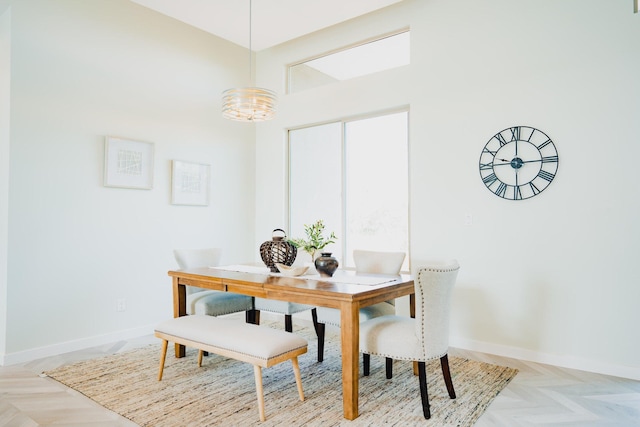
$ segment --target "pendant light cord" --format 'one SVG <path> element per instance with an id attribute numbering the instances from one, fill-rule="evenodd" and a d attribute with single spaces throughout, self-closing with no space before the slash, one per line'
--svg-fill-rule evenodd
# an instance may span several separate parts
<path id="1" fill-rule="evenodd" d="M 256 87 L 247 87 L 243 88 L 233 88 L 225 90 L 222 95 L 222 117 L 232 120 L 244 122 L 257 122 L 269 120 L 275 116 L 276 110 L 275 106 L 277 99 L 276 93 L 267 89 Z M 252 39 L 252 0 L 249 0 L 249 73 L 250 86 L 254 86 L 253 72 Z"/>
<path id="2" fill-rule="evenodd" d="M 252 0 L 249 0 L 249 74 L 250 72 L 249 81 L 251 86 L 253 85 L 252 68 Z"/>

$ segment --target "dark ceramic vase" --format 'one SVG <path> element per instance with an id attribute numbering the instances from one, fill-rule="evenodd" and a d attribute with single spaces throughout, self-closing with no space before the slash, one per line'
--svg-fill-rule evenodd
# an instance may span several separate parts
<path id="1" fill-rule="evenodd" d="M 338 267 L 339 264 L 336 258 L 332 257 L 330 252 L 323 252 L 320 257 L 315 260 L 315 267 L 320 276 L 327 277 L 332 277 L 332 276 Z"/>

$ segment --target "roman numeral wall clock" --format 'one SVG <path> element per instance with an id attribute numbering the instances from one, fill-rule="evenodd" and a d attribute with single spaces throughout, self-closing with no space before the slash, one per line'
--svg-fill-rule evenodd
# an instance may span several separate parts
<path id="1" fill-rule="evenodd" d="M 521 200 L 530 198 L 539 194 L 550 185 L 557 173 L 559 159 L 557 150 L 552 140 L 541 130 L 527 126 L 515 126 L 500 131 L 490 138 L 481 152 L 479 163 L 480 176 L 486 187 L 493 193 L 502 198 L 510 200 Z"/>

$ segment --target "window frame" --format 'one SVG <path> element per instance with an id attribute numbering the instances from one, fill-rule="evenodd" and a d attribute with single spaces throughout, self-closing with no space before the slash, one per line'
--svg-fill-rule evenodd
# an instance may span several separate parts
<path id="1" fill-rule="evenodd" d="M 411 117 L 409 105 L 402 107 L 357 115 L 304 125 L 294 127 L 286 129 L 286 162 L 287 166 L 286 175 L 286 223 L 289 237 L 297 237 L 291 236 L 292 224 L 291 188 L 292 178 L 291 155 L 291 132 L 298 130 L 338 123 L 340 124 L 340 138 L 341 188 L 342 194 L 340 212 L 342 228 L 338 231 L 343 238 L 336 242 L 340 247 L 341 258 L 339 258 L 340 268 L 355 270 L 354 266 L 349 266 L 345 259 L 350 255 L 346 253 L 347 243 L 345 238 L 347 231 L 347 205 L 346 200 L 347 194 L 346 165 L 346 145 L 345 140 L 347 123 L 406 112 L 407 118 L 407 154 L 406 163 L 407 185 L 407 237 L 406 259 L 401 272 L 410 272 L 411 266 L 411 241 L 410 190 L 411 184 L 410 175 L 410 121 Z M 330 232 L 334 230 L 326 230 Z"/>
<path id="2" fill-rule="evenodd" d="M 347 51 L 353 49 L 406 33 L 408 33 L 410 40 L 411 36 L 411 31 L 410 27 L 403 27 L 403 28 L 386 33 L 378 35 L 334 49 L 293 62 L 286 65 L 286 71 L 285 76 L 286 80 L 285 84 L 286 94 L 298 93 L 305 90 L 295 91 L 292 90 L 292 69 L 297 66 L 322 58 Z M 370 73 L 360 75 L 359 77 L 370 75 L 380 71 L 375 71 Z M 411 55 L 409 58 L 409 63 L 402 66 L 410 65 L 411 61 Z M 313 89 L 323 86 L 323 85 L 313 87 Z M 342 81 L 348 81 L 346 80 L 339 80 Z"/>

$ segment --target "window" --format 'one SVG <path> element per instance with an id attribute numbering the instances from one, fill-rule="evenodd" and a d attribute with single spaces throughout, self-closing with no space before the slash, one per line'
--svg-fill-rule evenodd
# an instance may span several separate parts
<path id="1" fill-rule="evenodd" d="M 370 74 L 410 64 L 410 33 L 406 31 L 352 47 L 314 59 L 289 66 L 289 93 L 293 93 L 327 84 L 350 79 L 356 77 Z"/>
<path id="2" fill-rule="evenodd" d="M 341 267 L 354 268 L 351 254 L 354 249 L 389 251 L 405 251 L 407 256 L 402 270 L 408 270 L 409 231 L 408 226 L 408 111 L 355 120 L 332 123 L 289 131 L 289 193 L 290 237 L 304 237 L 304 224 L 310 224 L 321 218 L 324 222 L 327 232 L 335 231 L 339 241 L 327 247 L 340 262 Z"/>

